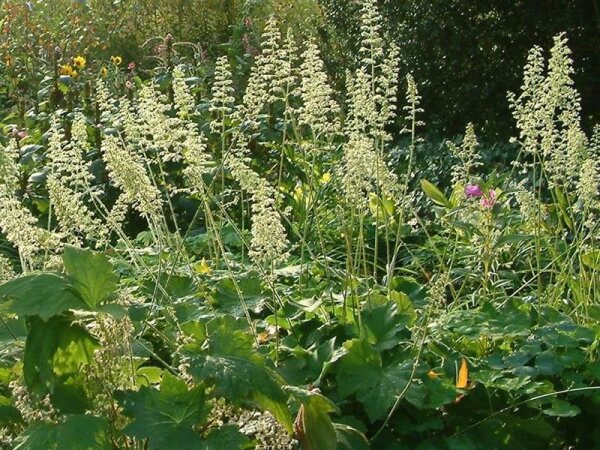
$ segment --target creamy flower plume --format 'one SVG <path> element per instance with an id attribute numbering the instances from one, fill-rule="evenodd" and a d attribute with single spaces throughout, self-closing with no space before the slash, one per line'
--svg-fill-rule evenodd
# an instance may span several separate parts
<path id="1" fill-rule="evenodd" d="M 299 92 L 302 103 L 298 110 L 298 120 L 300 124 L 309 128 L 315 138 L 323 137 L 337 133 L 339 126 L 339 106 L 334 99 L 334 93 L 328 81 L 316 42 L 312 40 L 308 42 L 307 47 L 302 56 L 301 77 Z"/>

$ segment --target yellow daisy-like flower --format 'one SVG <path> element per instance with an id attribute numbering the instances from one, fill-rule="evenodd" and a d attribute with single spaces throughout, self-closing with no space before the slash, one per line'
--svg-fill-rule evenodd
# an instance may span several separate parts
<path id="1" fill-rule="evenodd" d="M 327 172 L 323 174 L 321 178 L 321 183 L 327 184 L 330 180 L 331 181 L 332 176 L 331 175 L 329 172 Z"/>
<path id="2" fill-rule="evenodd" d="M 65 76 L 69 76 L 73 78 L 77 77 L 78 73 L 71 65 L 67 64 L 59 66 L 59 74 Z"/>
<path id="3" fill-rule="evenodd" d="M 110 61 L 111 59 L 111 63 L 117 66 L 121 65 L 122 63 L 122 57 L 120 56 L 111 56 Z"/>
<path id="4" fill-rule="evenodd" d="M 104 66 L 103 66 L 100 71 L 100 74 L 103 79 L 105 79 L 108 75 L 108 69 Z"/>
<path id="5" fill-rule="evenodd" d="M 86 64 L 86 59 L 82 56 L 78 56 L 74 58 L 73 59 L 73 64 L 76 68 L 80 70 L 85 68 Z"/>

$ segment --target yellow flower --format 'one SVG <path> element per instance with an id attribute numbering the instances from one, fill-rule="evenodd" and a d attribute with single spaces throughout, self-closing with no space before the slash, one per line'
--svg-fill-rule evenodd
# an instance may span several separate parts
<path id="1" fill-rule="evenodd" d="M 103 66 L 100 71 L 100 74 L 102 78 L 106 78 L 108 74 L 108 69 L 104 66 Z"/>
<path id="2" fill-rule="evenodd" d="M 212 272 L 212 270 L 207 261 L 203 258 L 200 263 L 196 266 L 196 271 L 201 274 L 205 274 L 208 275 Z"/>
<path id="3" fill-rule="evenodd" d="M 117 66 L 121 65 L 122 64 L 122 60 L 121 56 L 111 56 L 110 61 L 111 59 L 111 63 Z"/>
<path id="4" fill-rule="evenodd" d="M 328 172 L 327 172 L 323 174 L 321 178 L 321 183 L 328 183 L 331 179 L 332 178 L 330 173 Z"/>
<path id="5" fill-rule="evenodd" d="M 82 56 L 78 56 L 74 58 L 73 59 L 73 65 L 78 69 L 84 69 L 86 65 L 86 59 Z"/>
<path id="6" fill-rule="evenodd" d="M 59 74 L 65 76 L 69 76 L 73 78 L 77 77 L 78 73 L 76 70 L 74 70 L 72 66 L 68 64 L 64 64 L 66 65 L 61 65 L 59 68 Z"/>
<path id="7" fill-rule="evenodd" d="M 296 187 L 294 191 L 294 197 L 298 202 L 304 195 L 304 191 L 301 185 L 300 185 Z"/>
<path id="8" fill-rule="evenodd" d="M 432 370 L 430 370 L 427 374 L 427 376 L 431 379 L 437 379 L 439 378 L 439 374 Z"/>

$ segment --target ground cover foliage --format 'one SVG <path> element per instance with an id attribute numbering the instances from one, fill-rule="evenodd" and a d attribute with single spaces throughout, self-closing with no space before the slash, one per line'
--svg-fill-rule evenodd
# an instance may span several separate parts
<path id="1" fill-rule="evenodd" d="M 522 88 L 506 97 L 517 132 L 510 144 L 518 157 L 492 166 L 472 123 L 465 123 L 464 136 L 434 147 L 423 139 L 427 129 L 418 82 L 410 73 L 399 73 L 399 49 L 385 33 L 375 0 L 361 2 L 356 65 L 344 74 L 344 91 L 335 89 L 315 39 L 296 36 L 273 17 L 244 59 L 230 53 L 217 58 L 213 70 L 206 70 L 171 34 L 160 40 L 160 63 L 143 76 L 118 54 L 101 64 L 59 47 L 53 51 L 52 74 L 40 82 L 39 103 L 4 119 L 0 164 L 0 352 L 0 440 L 2 447 L 20 449 L 299 449 L 306 450 L 536 448 L 600 448 L 597 424 L 600 387 L 597 224 L 600 127 L 588 136 L 582 128 L 580 98 L 573 81 L 573 63 L 565 34 L 556 35 L 551 48 L 532 47 L 522 72 Z"/>

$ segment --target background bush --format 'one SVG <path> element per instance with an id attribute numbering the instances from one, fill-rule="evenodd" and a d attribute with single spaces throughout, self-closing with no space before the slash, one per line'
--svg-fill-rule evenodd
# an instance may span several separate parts
<path id="1" fill-rule="evenodd" d="M 512 135 L 511 118 L 505 99 L 507 91 L 514 91 L 519 85 L 519 70 L 525 63 L 527 51 L 535 44 L 547 48 L 556 33 L 565 31 L 577 65 L 575 80 L 581 91 L 585 125 L 589 127 L 600 119 L 600 77 L 597 69 L 600 65 L 600 52 L 597 45 L 600 31 L 600 17 L 597 1 L 563 0 L 549 0 L 542 3 L 520 0 L 510 2 L 442 0 L 424 2 L 417 0 L 379 0 L 379 4 L 384 18 L 386 31 L 400 47 L 402 72 L 411 72 L 420 85 L 425 113 L 425 120 L 431 128 L 445 135 L 461 133 L 466 122 L 473 122 L 489 138 Z M 321 0 L 330 24 L 335 28 L 334 34 L 323 33 L 324 39 L 342 42 L 341 51 L 336 54 L 344 67 L 355 63 L 357 37 L 360 20 L 360 2 L 343 0 Z"/>

